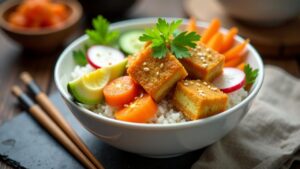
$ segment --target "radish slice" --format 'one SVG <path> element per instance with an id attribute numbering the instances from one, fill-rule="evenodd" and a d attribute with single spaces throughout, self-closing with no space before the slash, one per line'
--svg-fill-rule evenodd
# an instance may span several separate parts
<path id="1" fill-rule="evenodd" d="M 90 47 L 87 52 L 87 57 L 88 63 L 92 66 L 97 69 L 100 68 L 113 65 L 118 63 L 122 61 L 125 57 L 123 53 L 118 50 L 114 48 L 100 45 L 97 45 Z"/>
<path id="2" fill-rule="evenodd" d="M 216 78 L 213 82 L 213 84 L 225 93 L 230 93 L 235 91 L 243 87 L 245 83 L 245 74 L 244 72 L 240 70 L 235 68 L 230 68 L 228 67 L 223 69 L 223 74 Z"/>

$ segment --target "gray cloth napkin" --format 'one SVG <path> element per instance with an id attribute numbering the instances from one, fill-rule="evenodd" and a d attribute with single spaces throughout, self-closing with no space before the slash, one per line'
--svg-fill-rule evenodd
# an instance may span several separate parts
<path id="1" fill-rule="evenodd" d="M 203 153 L 199 159 L 192 167 L 192 169 L 264 169 L 289 168 L 294 160 L 299 160 L 300 154 L 297 155 L 296 153 L 300 146 L 300 80 L 290 75 L 279 68 L 271 66 L 266 66 L 265 77 L 263 85 L 258 95 L 255 99 L 250 110 L 237 127 L 221 140 L 208 147 Z"/>

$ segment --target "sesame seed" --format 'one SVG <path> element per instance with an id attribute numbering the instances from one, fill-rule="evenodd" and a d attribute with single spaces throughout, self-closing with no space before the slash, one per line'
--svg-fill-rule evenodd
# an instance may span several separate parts
<path id="1" fill-rule="evenodd" d="M 147 67 L 144 67 L 143 70 L 147 72 L 151 70 Z"/>
<path id="2" fill-rule="evenodd" d="M 210 85 L 207 86 L 210 90 L 211 86 Z"/>
<path id="3" fill-rule="evenodd" d="M 187 86 L 188 86 L 188 82 L 184 82 L 184 85 Z"/>
<path id="4" fill-rule="evenodd" d="M 195 84 L 198 86 L 200 86 L 200 84 L 198 83 Z"/>
<path id="5" fill-rule="evenodd" d="M 129 105 L 128 104 L 124 104 L 124 107 L 128 107 Z"/>
<path id="6" fill-rule="evenodd" d="M 163 68 L 164 64 L 162 62 L 160 65 L 160 68 Z"/>
<path id="7" fill-rule="evenodd" d="M 203 93 L 199 93 L 200 96 L 205 96 L 207 95 Z"/>
<path id="8" fill-rule="evenodd" d="M 147 64 L 147 62 L 143 62 L 143 65 L 146 66 Z"/>
<path id="9" fill-rule="evenodd" d="M 190 81 L 190 84 L 194 84 L 194 82 L 192 81 Z"/>
<path id="10" fill-rule="evenodd" d="M 157 77 L 159 74 L 159 72 L 156 72 Z"/>
<path id="11" fill-rule="evenodd" d="M 207 82 L 203 82 L 204 85 L 207 85 Z"/>
<path id="12" fill-rule="evenodd" d="M 205 63 L 201 65 L 203 66 L 202 67 L 206 68 L 206 67 L 209 65 Z"/>
<path id="13" fill-rule="evenodd" d="M 212 87 L 211 90 L 216 91 L 218 89 L 216 87 Z"/>

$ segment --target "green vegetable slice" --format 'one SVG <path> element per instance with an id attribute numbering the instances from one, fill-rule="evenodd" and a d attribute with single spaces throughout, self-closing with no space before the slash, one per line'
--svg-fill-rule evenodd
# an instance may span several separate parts
<path id="1" fill-rule="evenodd" d="M 144 46 L 145 42 L 140 41 L 139 38 L 139 37 L 143 35 L 144 31 L 136 30 L 132 31 L 131 31 L 123 33 L 120 38 L 119 43 L 121 50 L 125 52 L 127 54 L 134 54 L 138 52 Z"/>

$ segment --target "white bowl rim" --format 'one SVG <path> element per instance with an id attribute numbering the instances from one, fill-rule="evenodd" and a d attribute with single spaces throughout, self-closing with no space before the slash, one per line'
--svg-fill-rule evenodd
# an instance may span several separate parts
<path id="1" fill-rule="evenodd" d="M 59 57 L 55 66 L 54 75 L 55 82 L 58 89 L 60 93 L 65 99 L 69 103 L 73 106 L 79 109 L 80 113 L 84 113 L 89 116 L 96 119 L 101 122 L 120 127 L 128 128 L 132 129 L 149 130 L 168 130 L 172 129 L 176 130 L 179 129 L 188 128 L 199 125 L 209 123 L 218 119 L 223 118 L 229 114 L 239 109 L 256 96 L 258 92 L 262 85 L 264 77 L 264 69 L 262 60 L 259 54 L 251 44 L 248 44 L 247 48 L 249 52 L 252 52 L 255 59 L 258 63 L 259 74 L 254 85 L 255 85 L 253 89 L 249 95 L 239 103 L 233 107 L 225 111 L 215 115 L 202 119 L 180 123 L 162 124 L 137 123 L 121 121 L 103 116 L 97 114 L 89 110 L 79 106 L 71 100 L 71 98 L 69 94 L 63 90 L 64 88 L 59 82 L 58 76 L 59 74 L 58 65 L 60 65 L 64 57 L 66 57 L 69 52 L 77 45 L 81 43 L 87 39 L 87 35 L 83 35 L 71 43 L 62 53 Z M 117 29 L 120 27 L 124 27 L 137 24 L 145 24 L 156 23 L 158 17 L 148 17 L 150 18 L 145 18 L 131 19 L 118 22 L 111 24 L 111 29 Z M 187 24 L 188 20 L 183 18 L 167 17 L 162 17 L 169 21 L 176 19 L 183 19 L 183 24 Z M 197 25 L 201 27 L 207 27 L 210 23 L 199 21 L 198 20 Z M 244 40 L 241 36 L 236 36 L 236 40 L 240 42 Z M 222 32 L 227 32 L 228 30 L 224 28 L 220 28 Z"/>

